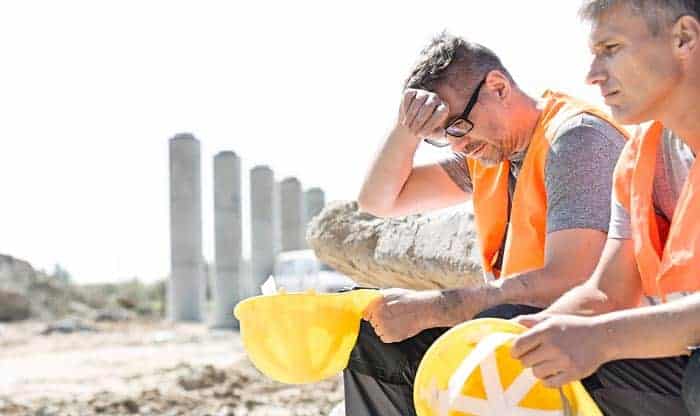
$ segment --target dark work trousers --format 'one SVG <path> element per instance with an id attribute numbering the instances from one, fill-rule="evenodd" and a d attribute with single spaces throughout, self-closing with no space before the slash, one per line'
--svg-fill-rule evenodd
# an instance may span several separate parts
<path id="1" fill-rule="evenodd" d="M 361 324 L 357 343 L 351 354 L 348 366 L 344 372 L 345 404 L 347 416 L 416 416 L 413 404 L 413 385 L 419 364 L 424 354 L 436 339 L 450 328 L 435 328 L 426 330 L 413 337 L 397 343 L 385 343 L 380 340 L 369 323 L 363 320 Z M 537 313 L 540 309 L 522 305 L 501 305 L 483 312 L 475 318 L 495 317 L 509 319 L 519 315 Z"/>
<path id="2" fill-rule="evenodd" d="M 607 363 L 592 376 L 582 382 L 606 416 L 700 416 L 700 351 L 691 356 L 649 360 L 624 360 Z M 345 406 L 347 416 L 416 416 L 413 404 L 413 385 L 418 366 L 423 356 L 432 343 L 450 328 L 435 328 L 424 331 L 413 337 L 398 343 L 382 343 L 368 322 L 362 321 L 358 341 L 351 354 L 348 366 L 344 372 Z M 475 318 L 493 317 L 510 319 L 519 315 L 537 313 L 539 309 L 523 305 L 501 305 L 483 312 Z"/>
<path id="3" fill-rule="evenodd" d="M 593 376 L 582 381 L 584 385 L 606 416 L 700 416 L 700 354 L 696 351 L 691 357 L 687 356 L 640 360 L 620 360 L 607 363 L 600 367 Z"/>

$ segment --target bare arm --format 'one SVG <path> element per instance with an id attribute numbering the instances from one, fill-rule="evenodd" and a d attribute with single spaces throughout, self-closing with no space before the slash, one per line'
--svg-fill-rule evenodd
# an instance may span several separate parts
<path id="1" fill-rule="evenodd" d="M 683 355 L 689 353 L 689 347 L 700 346 L 700 292 L 685 298 L 664 304 L 614 312 L 598 317 L 607 335 L 606 343 L 610 352 L 609 359 L 640 359 L 664 357 Z"/>
<path id="2" fill-rule="evenodd" d="M 453 326 L 470 319 L 482 310 L 504 303 L 520 303 L 545 306 L 562 293 L 580 282 L 587 277 L 595 266 L 597 257 L 605 241 L 605 234 L 599 231 L 588 229 L 573 229 L 550 233 L 547 239 L 546 250 L 546 263 L 544 268 L 505 279 L 500 283 L 478 288 L 466 288 L 446 290 L 416 291 L 401 289 L 390 289 L 383 292 L 384 296 L 369 305 L 364 314 L 364 318 L 372 323 L 377 333 L 384 342 L 396 342 L 416 334 L 427 328 Z"/>
<path id="3" fill-rule="evenodd" d="M 632 240 L 626 240 L 608 239 L 597 267 L 588 281 L 568 292 L 548 308 L 545 312 L 556 314 L 568 314 L 588 316 L 601 314 L 637 306 L 642 295 L 641 283 L 635 261 Z"/>
<path id="4" fill-rule="evenodd" d="M 474 314 L 491 307 L 507 303 L 526 304 L 541 307 L 546 307 L 568 290 L 584 281 L 594 269 L 606 239 L 605 233 L 589 229 L 572 229 L 550 233 L 547 237 L 545 255 L 545 264 L 543 268 L 499 280 L 483 288 L 464 288 L 442 292 L 442 314 L 436 314 L 438 321 L 435 326 L 452 325 L 472 318 Z M 459 314 L 450 314 L 445 311 L 459 311 Z"/>
<path id="5" fill-rule="evenodd" d="M 439 164 L 413 167 L 413 159 L 417 148 L 423 137 L 427 137 L 433 134 L 440 134 L 447 117 L 447 105 L 442 102 L 437 95 L 425 91 L 407 90 L 403 98 L 398 122 L 385 141 L 370 168 L 358 198 L 360 209 L 377 216 L 390 217 L 412 214 L 447 207 L 466 200 L 469 196 L 455 184 Z"/>
<path id="6" fill-rule="evenodd" d="M 606 244 L 603 256 L 594 274 L 585 284 L 569 292 L 544 313 L 517 319 L 521 323 L 532 328 L 514 341 L 510 355 L 519 360 L 549 387 L 559 387 L 573 380 L 579 380 L 591 374 L 605 362 L 621 359 L 641 359 L 676 356 L 688 353 L 688 347 L 698 345 L 700 341 L 700 293 L 675 302 L 649 307 L 636 307 L 642 292 L 632 253 L 632 240 L 610 240 Z"/>

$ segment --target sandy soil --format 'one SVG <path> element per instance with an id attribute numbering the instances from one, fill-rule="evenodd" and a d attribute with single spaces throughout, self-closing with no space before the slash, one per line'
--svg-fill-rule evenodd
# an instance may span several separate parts
<path id="1" fill-rule="evenodd" d="M 243 415 L 291 415 L 326 416 L 335 404 L 342 400 L 342 381 L 339 377 L 312 385 L 294 386 L 272 382 L 256 370 L 245 357 L 238 333 L 229 331 L 214 331 L 197 324 L 174 324 L 163 322 L 132 322 L 94 324 L 98 332 L 40 335 L 46 324 L 31 322 L 0 325 L 0 416 L 26 415 L 43 416 L 74 415 L 205 415 L 220 416 Z"/>

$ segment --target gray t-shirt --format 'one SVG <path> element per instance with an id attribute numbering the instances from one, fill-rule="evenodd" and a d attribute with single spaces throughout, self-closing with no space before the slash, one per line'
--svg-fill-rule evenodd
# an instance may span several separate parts
<path id="1" fill-rule="evenodd" d="M 545 167 L 545 186 L 547 197 L 547 233 L 576 228 L 594 229 L 607 233 L 610 219 L 610 197 L 612 190 L 612 178 L 616 162 L 625 142 L 623 135 L 613 126 L 600 118 L 587 114 L 582 114 L 566 121 L 557 132 L 558 137 L 550 148 Z M 466 192 L 472 192 L 472 182 L 463 155 L 455 154 L 440 164 L 458 186 Z M 522 163 L 522 155 L 511 162 L 511 179 L 509 192 L 511 199 Z"/>
<path id="2" fill-rule="evenodd" d="M 665 130 L 663 138 L 658 148 L 652 196 L 655 212 L 670 222 L 685 181 L 695 160 L 695 156 L 690 148 L 684 141 L 669 130 Z M 607 237 L 617 239 L 631 239 L 631 222 L 629 212 L 613 196 L 609 233 Z"/>

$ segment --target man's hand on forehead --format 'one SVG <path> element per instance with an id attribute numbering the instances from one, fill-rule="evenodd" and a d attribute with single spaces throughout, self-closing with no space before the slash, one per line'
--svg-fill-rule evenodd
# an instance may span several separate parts
<path id="1" fill-rule="evenodd" d="M 412 134 L 419 138 L 442 136 L 444 135 L 444 128 L 448 118 L 449 110 L 449 105 L 436 94 L 430 91 L 414 89 L 405 89 L 401 104 L 399 118 L 399 124 L 409 129 Z"/>

